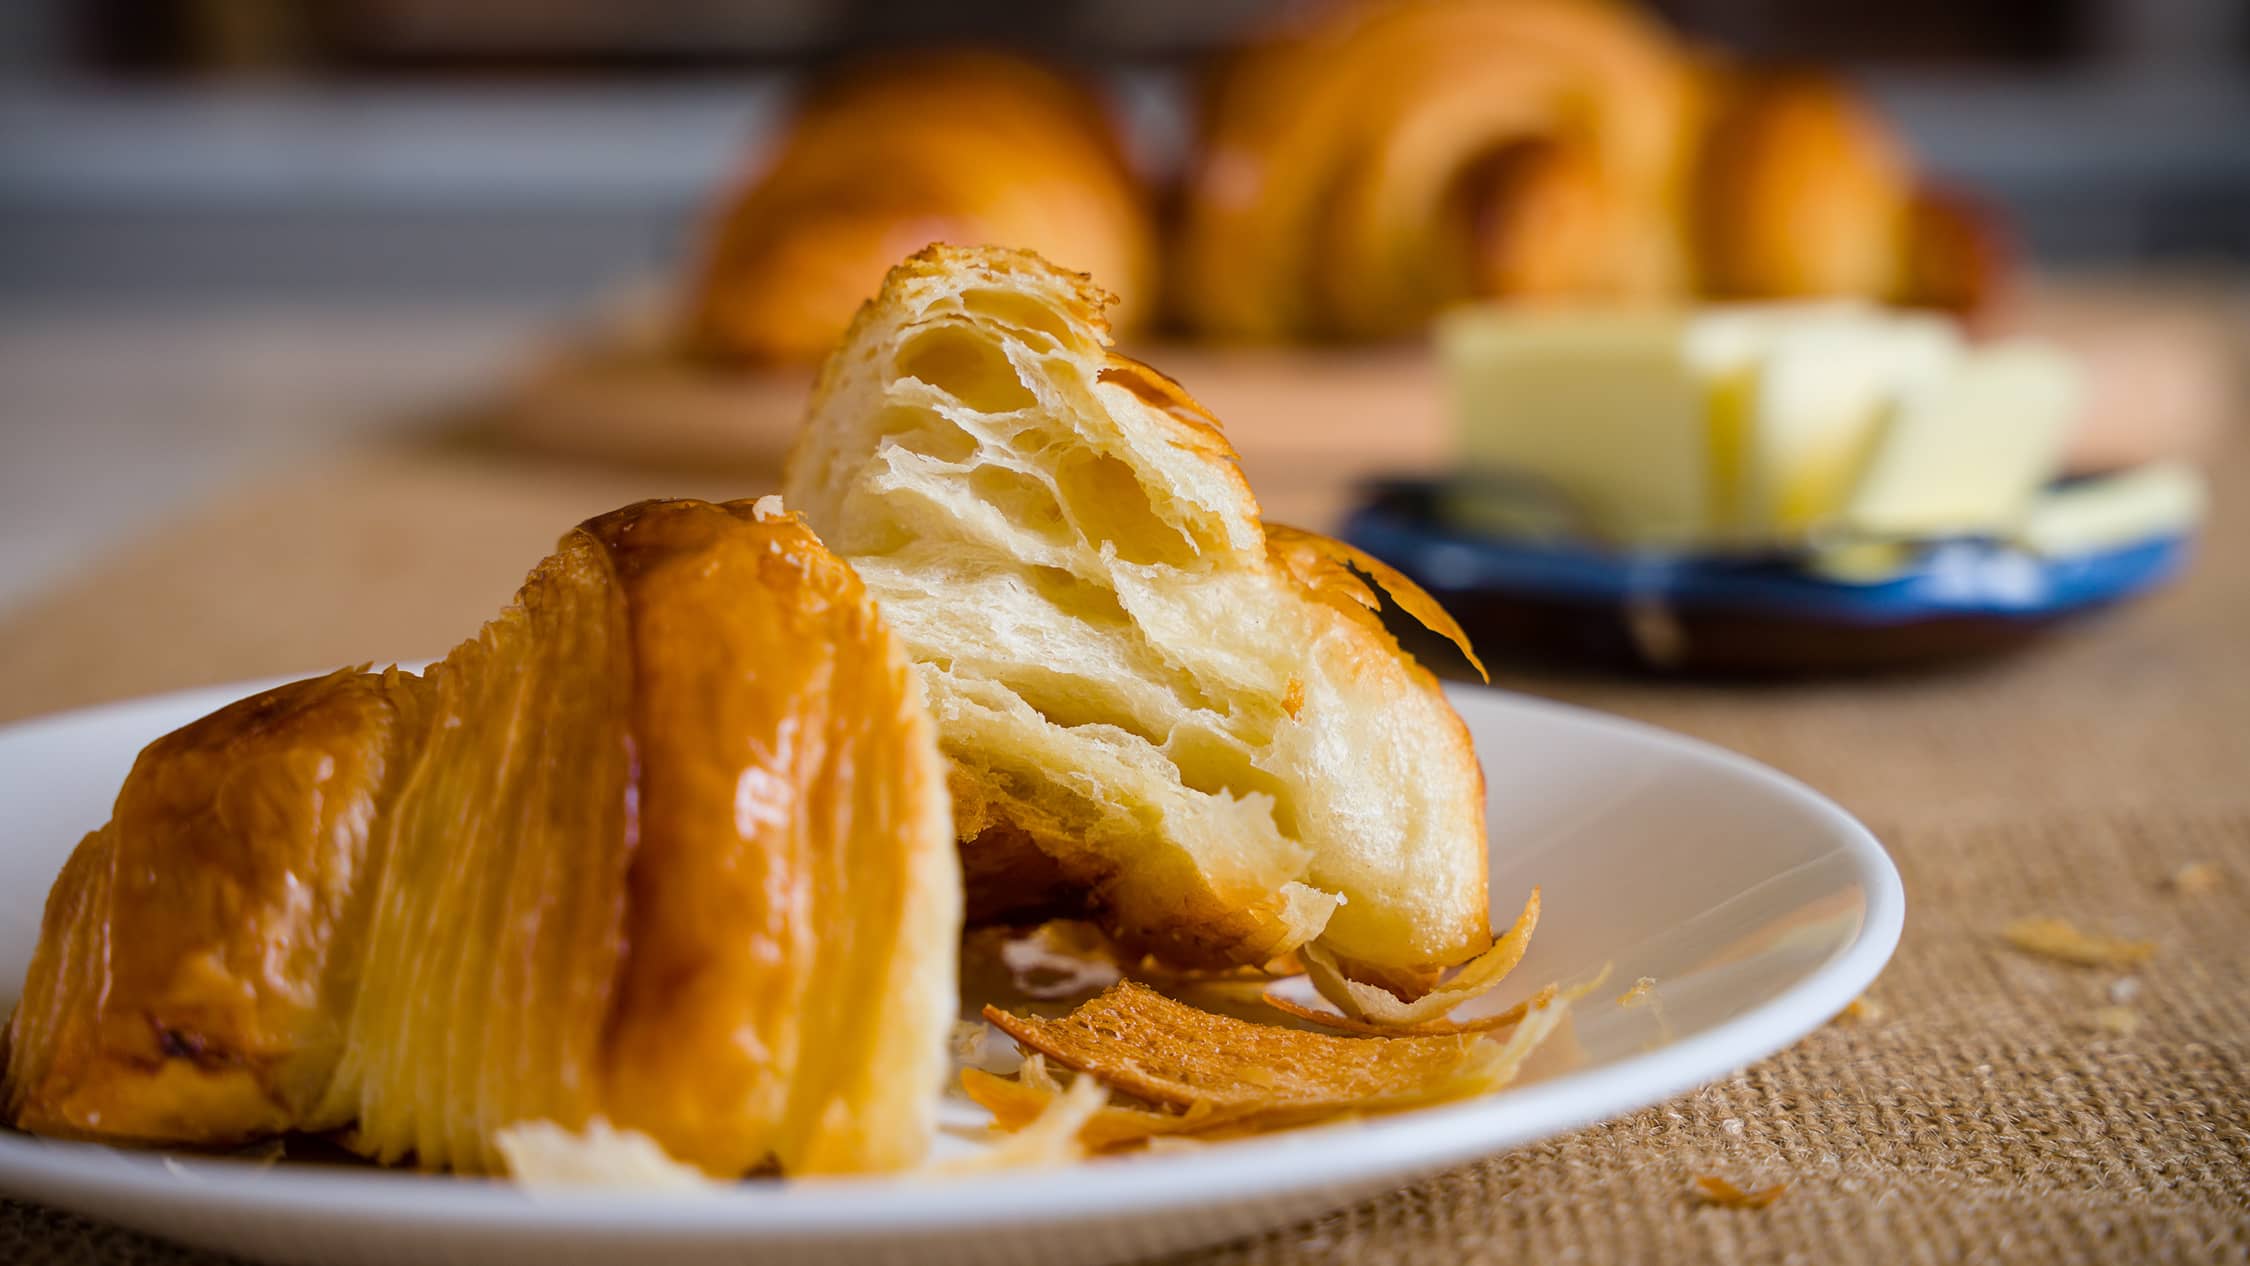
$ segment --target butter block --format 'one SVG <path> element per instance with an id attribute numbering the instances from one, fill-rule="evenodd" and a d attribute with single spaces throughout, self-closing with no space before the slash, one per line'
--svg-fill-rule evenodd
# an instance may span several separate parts
<path id="1" fill-rule="evenodd" d="M 1684 353 L 1687 317 L 1669 313 L 1511 313 L 1486 309 L 1457 314 L 1438 326 L 1439 349 L 1454 398 L 1463 458 L 1472 467 L 1502 468 L 1537 476 L 1568 494 L 1602 536 L 1626 543 L 1685 542 L 1703 538 L 1716 517 L 1704 379 Z"/>
<path id="2" fill-rule="evenodd" d="M 1589 531 L 1629 544 L 1832 545 L 1847 537 L 2006 532 L 2022 520 L 2031 499 L 2052 475 L 2063 435 L 2078 413 L 2078 374 L 2060 355 L 2026 342 L 1970 347 L 1950 319 L 1847 302 L 1820 301 L 1647 312 L 1468 309 L 1441 322 L 1439 339 L 1467 463 L 1536 478 L 1568 498 Z"/>
<path id="3" fill-rule="evenodd" d="M 1947 372 L 1902 392 L 1887 409 L 1835 520 L 1846 530 L 1874 535 L 1935 536 L 2005 531 L 2020 523 L 2057 466 L 2062 445 L 2079 413 L 2084 388 L 2074 363 L 2044 345 L 2018 340 L 1983 347 L 1956 362 Z"/>

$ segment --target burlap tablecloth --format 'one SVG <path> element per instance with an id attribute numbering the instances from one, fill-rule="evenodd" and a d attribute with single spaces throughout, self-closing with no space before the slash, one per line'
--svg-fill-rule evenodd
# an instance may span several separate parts
<path id="1" fill-rule="evenodd" d="M 2215 469 L 2217 510 L 2191 572 L 2172 589 L 2008 660 L 1913 679 L 1760 687 L 1683 686 L 1507 671 L 1499 684 L 1626 713 L 1717 741 L 1807 779 L 1868 821 L 1896 855 L 1910 895 L 1906 937 L 1873 995 L 1886 1014 L 1874 1023 L 1841 1022 L 1728 1080 L 1639 1114 L 1460 1169 L 1312 1224 L 1193 1259 L 1255 1263 L 1756 1261 L 1937 1262 L 2250 1261 L 2250 642 L 2250 436 L 2237 436 Z M 497 607 L 563 525 L 638 495 L 753 491 L 519 463 L 458 451 L 380 454 L 263 485 L 193 515 L 0 620 L 0 719 L 165 688 L 440 651 Z M 28 1205 L 0 1203 L 0 1262 L 208 1263 L 220 1260 Z M 2155 939 L 2158 957 L 2132 974 L 2057 965 L 2003 948 L 1996 929 L 2024 913 Z M 1697 1174 L 1790 1186 L 1780 1202 L 1759 1212 L 1705 1207 L 1690 1192 Z M 2166 880 L 2188 862 L 2215 863 L 2223 876 L 2216 890 L 2187 895 Z M 1333 490 L 1266 490 L 1285 513 L 1313 517 Z M 2093 1013 L 2122 999 L 2142 1027 L 2128 1035 L 2103 1028 Z"/>

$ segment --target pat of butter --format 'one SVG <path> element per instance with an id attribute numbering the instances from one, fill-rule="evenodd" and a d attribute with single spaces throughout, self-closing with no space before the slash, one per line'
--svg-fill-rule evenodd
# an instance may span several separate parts
<path id="1" fill-rule="evenodd" d="M 1798 537 L 1836 511 L 1863 465 L 1884 410 L 1897 391 L 1942 374 L 1961 353 L 1961 341 L 1952 324 L 1932 316 L 1889 312 L 1855 301 L 1725 306 L 1698 313 L 1685 331 L 1686 355 L 1706 379 L 1715 530 L 1720 534 L 1765 539 Z"/>
<path id="2" fill-rule="evenodd" d="M 1833 309 L 1766 305 L 1746 305 L 1709 310 L 1687 323 L 1683 332 L 1683 353 L 1703 380 L 1709 461 L 1711 519 L 1708 525 L 1717 536 L 1745 535 L 1751 524 L 1746 475 L 1754 428 L 1761 365 L 1774 338 L 1795 319 L 1825 316 Z"/>
<path id="3" fill-rule="evenodd" d="M 1802 535 L 1838 511 L 1868 460 L 1886 410 L 1894 399 L 1941 377 L 1958 360 L 1960 341 L 1949 326 L 1934 318 L 1860 314 L 1856 317 L 1801 322 L 1772 338 L 1757 376 L 1744 467 L 1745 520 L 1754 532 L 1784 538 Z"/>
<path id="4" fill-rule="evenodd" d="M 2035 498 L 2014 536 L 2018 543 L 2038 554 L 2055 557 L 2097 552 L 2188 530 L 2200 520 L 2208 497 L 2201 477 L 2193 468 L 2178 462 L 2160 462 L 2113 474 L 2077 480 Z"/>
<path id="5" fill-rule="evenodd" d="M 2063 355 L 2035 343 L 2013 341 L 1979 349 L 1944 373 L 1903 391 L 1883 416 L 1866 459 L 1835 518 L 1845 529 L 1879 535 L 1929 536 L 2008 529 L 2020 521 L 2056 468 L 2068 429 L 2078 416 L 2082 388 L 2076 367 Z"/>
<path id="6" fill-rule="evenodd" d="M 1537 476 L 1564 491 L 1603 536 L 1630 542 L 1688 541 L 1703 537 L 1715 513 L 1704 378 L 1684 355 L 1686 316 L 1660 313 L 1512 313 L 1487 309 L 1464 313 L 1439 323 L 1439 346 L 1454 397 L 1464 459 L 1473 466 L 1505 468 Z"/>

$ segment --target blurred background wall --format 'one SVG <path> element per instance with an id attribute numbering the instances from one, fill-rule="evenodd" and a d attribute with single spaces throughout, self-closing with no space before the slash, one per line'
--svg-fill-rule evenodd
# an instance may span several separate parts
<path id="1" fill-rule="evenodd" d="M 1182 95 L 1207 57 L 1282 8 L 1265 0 L 1000 0 L 938 5 L 899 0 L 645 0 L 629 5 L 600 0 L 6 0 L 0 13 L 0 297 L 161 303 L 231 297 L 576 300 L 626 277 L 662 270 L 693 232 L 700 205 L 780 112 L 793 76 L 847 51 L 913 42 L 995 39 L 1063 57 L 1115 86 L 1144 157 L 1154 165 L 1182 139 Z M 1877 94 L 1938 175 L 1961 178 L 2009 205 L 2034 258 L 2052 268 L 2160 265 L 2181 270 L 2250 260 L 2250 5 L 2240 0 L 1669 0 L 1654 6 L 1687 33 L 1765 57 L 1842 65 Z"/>

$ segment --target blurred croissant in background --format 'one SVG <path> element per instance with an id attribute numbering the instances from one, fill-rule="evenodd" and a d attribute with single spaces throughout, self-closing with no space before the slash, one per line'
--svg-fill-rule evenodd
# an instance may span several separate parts
<path id="1" fill-rule="evenodd" d="M 1176 308 L 1196 331 L 1235 338 L 1388 337 L 1415 332 L 1442 306 L 1473 299 L 1662 301 L 1691 296 L 1738 298 L 1843 296 L 1969 311 L 1986 301 L 2000 270 L 1999 240 L 1984 215 L 1923 185 L 1900 141 L 1872 107 L 1843 86 L 1813 73 L 1754 73 L 1702 57 L 1634 8 L 1601 0 L 1408 0 L 1345 6 L 1246 51 L 1217 78 L 1205 102 L 1172 269 Z"/>
<path id="2" fill-rule="evenodd" d="M 894 262 L 933 241 L 1025 247 L 1106 280 L 1121 298 L 1117 319 L 1128 327 L 1148 309 L 1157 253 L 1147 208 L 1099 100 L 1055 72 L 997 52 L 956 51 L 893 56 L 858 64 L 813 89 L 786 128 L 773 155 L 720 210 L 706 259 L 691 283 L 687 321 L 690 345 L 714 359 L 752 363 L 814 362 L 830 349 Z"/>
<path id="3" fill-rule="evenodd" d="M 369 1159 L 474 1173 L 509 1168 L 511 1130 L 633 1140 L 723 1179 L 772 1163 L 788 1174 L 893 1170 L 917 1163 L 930 1139 L 953 1010 L 962 897 L 943 767 L 917 678 L 853 572 L 796 519 L 761 503 L 641 502 L 570 531 L 502 615 L 426 673 L 344 671 L 263 691 L 157 740 L 140 754 L 107 823 L 80 843 L 51 892 L 23 994 L 8 1027 L 0 1120 L 43 1135 L 220 1146 L 293 1131 L 331 1132 Z"/>

